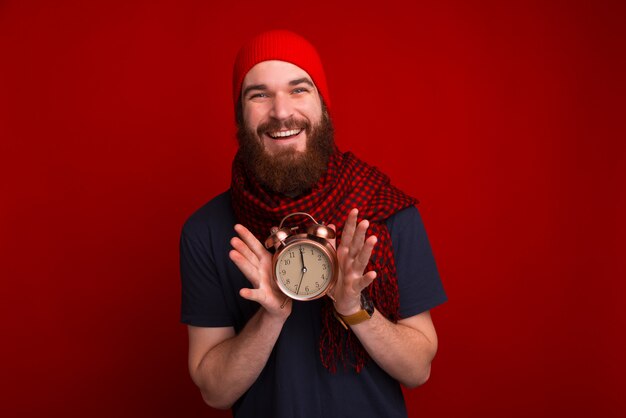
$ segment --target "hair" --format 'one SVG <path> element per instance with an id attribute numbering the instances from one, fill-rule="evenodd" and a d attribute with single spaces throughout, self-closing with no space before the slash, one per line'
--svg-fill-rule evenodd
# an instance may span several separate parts
<path id="1" fill-rule="evenodd" d="M 307 192 L 325 174 L 330 157 L 335 151 L 334 130 L 330 116 L 322 100 L 322 113 L 320 121 L 314 125 L 308 122 L 299 126 L 306 129 L 307 141 L 305 153 L 296 153 L 292 150 L 286 149 L 271 155 L 267 154 L 257 132 L 247 127 L 243 118 L 242 106 L 237 106 L 237 138 L 239 146 L 237 158 L 243 165 L 244 171 L 269 190 L 291 196 L 296 196 Z M 292 118 L 287 124 L 296 123 Z"/>

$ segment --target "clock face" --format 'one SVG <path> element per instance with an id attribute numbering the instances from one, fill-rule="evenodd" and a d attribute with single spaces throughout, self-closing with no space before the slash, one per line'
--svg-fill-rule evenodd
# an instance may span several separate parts
<path id="1" fill-rule="evenodd" d="M 289 244 L 280 254 L 275 263 L 275 276 L 279 286 L 284 293 L 294 299 L 303 300 L 314 299 L 323 295 L 332 282 L 334 269 L 334 265 L 323 246 L 311 241 L 302 241 Z"/>

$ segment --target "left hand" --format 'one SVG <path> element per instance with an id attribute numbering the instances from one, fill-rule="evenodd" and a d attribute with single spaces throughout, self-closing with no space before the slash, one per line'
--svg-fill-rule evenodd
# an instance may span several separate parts
<path id="1" fill-rule="evenodd" d="M 349 214 L 342 233 L 341 243 L 337 249 L 337 254 L 339 265 L 339 275 L 338 280 L 330 296 L 334 299 L 336 311 L 342 315 L 351 315 L 361 309 L 361 292 L 373 282 L 377 275 L 375 271 L 364 272 L 378 238 L 373 235 L 365 239 L 366 232 L 369 226 L 369 221 L 363 220 L 357 224 L 358 210 L 352 209 Z M 335 240 L 330 241 L 336 246 Z M 335 229 L 334 225 L 328 226 Z"/>

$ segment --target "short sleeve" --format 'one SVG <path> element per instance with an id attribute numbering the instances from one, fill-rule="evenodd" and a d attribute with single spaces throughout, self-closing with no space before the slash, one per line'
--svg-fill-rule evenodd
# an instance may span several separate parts
<path id="1" fill-rule="evenodd" d="M 418 208 L 411 206 L 400 211 L 388 219 L 386 223 L 391 236 L 398 279 L 400 302 L 400 316 L 405 319 L 431 309 L 445 302 L 447 297 L 442 284 L 431 248 Z"/>
<path id="2" fill-rule="evenodd" d="M 223 294 L 223 290 L 216 269 L 215 264 L 211 257 L 212 251 L 209 240 L 201 237 L 193 238 L 191 237 L 200 235 L 193 229 L 198 227 L 191 222 L 187 222 L 181 234 L 180 245 L 180 269 L 182 286 L 181 321 L 189 325 L 207 327 L 221 327 L 233 325 Z"/>

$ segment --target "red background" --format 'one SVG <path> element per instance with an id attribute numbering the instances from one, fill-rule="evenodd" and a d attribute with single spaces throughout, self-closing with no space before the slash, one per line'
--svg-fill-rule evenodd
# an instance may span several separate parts
<path id="1" fill-rule="evenodd" d="M 386 171 L 398 186 L 417 196 L 450 301 L 432 312 L 441 341 L 430 382 L 406 395 L 411 416 L 472 417 L 625 416 L 625 287 L 626 177 L 625 163 L 626 31 L 624 2 L 459 2 L 381 2 L 365 7 L 362 2 L 321 2 L 295 5 L 291 2 L 236 1 L 214 4 L 204 1 L 19 1 L 0 1 L 0 276 L 2 281 L 1 416 L 109 417 L 114 416 L 229 416 L 206 407 L 186 373 L 186 328 L 179 323 L 178 237 L 183 222 L 195 209 L 228 186 L 235 144 L 230 89 L 230 67 L 239 44 L 260 30 L 277 27 L 297 30 L 318 46 L 328 72 L 338 144 Z"/>

